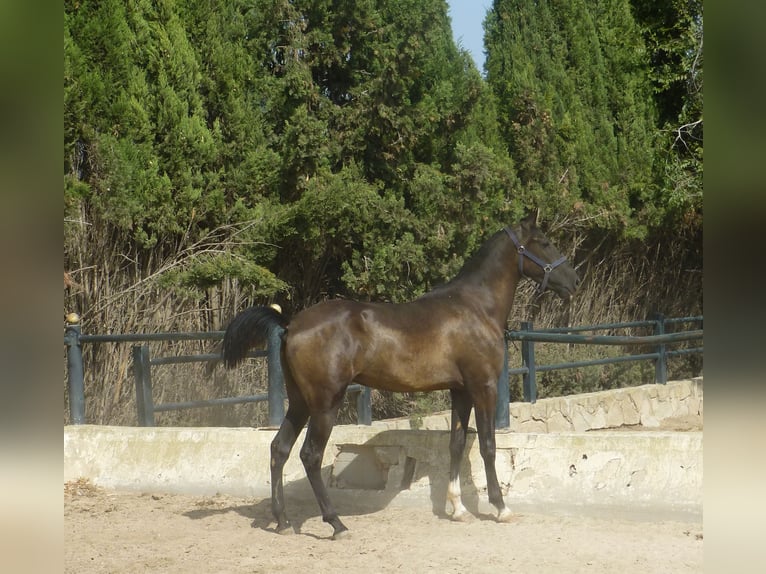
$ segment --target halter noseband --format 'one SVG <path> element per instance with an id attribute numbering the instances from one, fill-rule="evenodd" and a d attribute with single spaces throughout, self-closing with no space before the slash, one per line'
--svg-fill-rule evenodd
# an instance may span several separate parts
<path id="1" fill-rule="evenodd" d="M 549 277 L 552 271 L 567 260 L 564 256 L 551 263 L 546 263 L 535 255 L 527 250 L 514 233 L 509 227 L 503 228 L 517 248 L 517 251 L 520 256 L 518 258 L 519 272 L 522 277 L 527 277 L 523 272 L 523 258 L 526 257 L 542 268 L 544 272 L 544 277 L 537 289 L 541 294 L 546 288 Z"/>

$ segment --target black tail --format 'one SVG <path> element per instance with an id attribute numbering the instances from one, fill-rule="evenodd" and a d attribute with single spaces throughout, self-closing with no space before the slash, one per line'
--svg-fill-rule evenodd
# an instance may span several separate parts
<path id="1" fill-rule="evenodd" d="M 281 313 L 270 307 L 259 306 L 247 308 L 232 319 L 225 332 L 222 348 L 222 355 L 224 363 L 227 368 L 232 368 L 241 362 L 253 346 L 264 346 L 272 329 L 279 328 L 285 329 L 288 322 Z"/>

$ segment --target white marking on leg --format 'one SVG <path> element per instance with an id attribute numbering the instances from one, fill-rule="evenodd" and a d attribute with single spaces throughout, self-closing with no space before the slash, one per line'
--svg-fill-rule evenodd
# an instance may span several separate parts
<path id="1" fill-rule="evenodd" d="M 447 492 L 447 498 L 452 506 L 453 510 L 451 517 L 453 520 L 460 521 L 464 519 L 467 515 L 467 511 L 462 503 L 460 482 L 459 477 L 450 481 Z"/>
<path id="2" fill-rule="evenodd" d="M 513 518 L 513 514 L 510 508 L 506 507 L 499 511 L 497 519 L 498 522 L 508 522 Z"/>

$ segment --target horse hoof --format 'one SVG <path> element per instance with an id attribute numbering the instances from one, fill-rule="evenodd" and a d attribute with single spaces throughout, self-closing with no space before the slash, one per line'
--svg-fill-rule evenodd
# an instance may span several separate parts
<path id="1" fill-rule="evenodd" d="M 332 535 L 332 540 L 336 540 L 348 538 L 350 535 L 350 531 L 347 529 L 346 529 L 334 532 L 333 537 Z"/>
<path id="2" fill-rule="evenodd" d="M 453 513 L 450 517 L 452 521 L 457 522 L 465 523 L 466 522 L 470 519 L 470 517 L 469 513 L 464 511 L 464 512 L 457 513 Z"/>
<path id="3" fill-rule="evenodd" d="M 514 514 L 512 512 L 509 508 L 505 508 L 500 511 L 497 518 L 497 522 L 502 523 L 510 522 L 514 518 Z"/>

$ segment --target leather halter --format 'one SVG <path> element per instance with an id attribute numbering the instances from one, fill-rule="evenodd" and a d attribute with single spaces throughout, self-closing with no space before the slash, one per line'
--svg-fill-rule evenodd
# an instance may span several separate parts
<path id="1" fill-rule="evenodd" d="M 522 277 L 527 277 L 523 271 L 523 258 L 527 258 L 542 268 L 544 272 L 544 277 L 541 283 L 538 284 L 537 292 L 542 293 L 546 288 L 549 277 L 552 271 L 557 267 L 566 261 L 566 257 L 562 256 L 552 263 L 547 263 L 532 253 L 528 251 L 509 227 L 505 227 L 504 229 L 512 241 L 515 245 L 520 256 L 518 258 L 519 272 Z"/>

